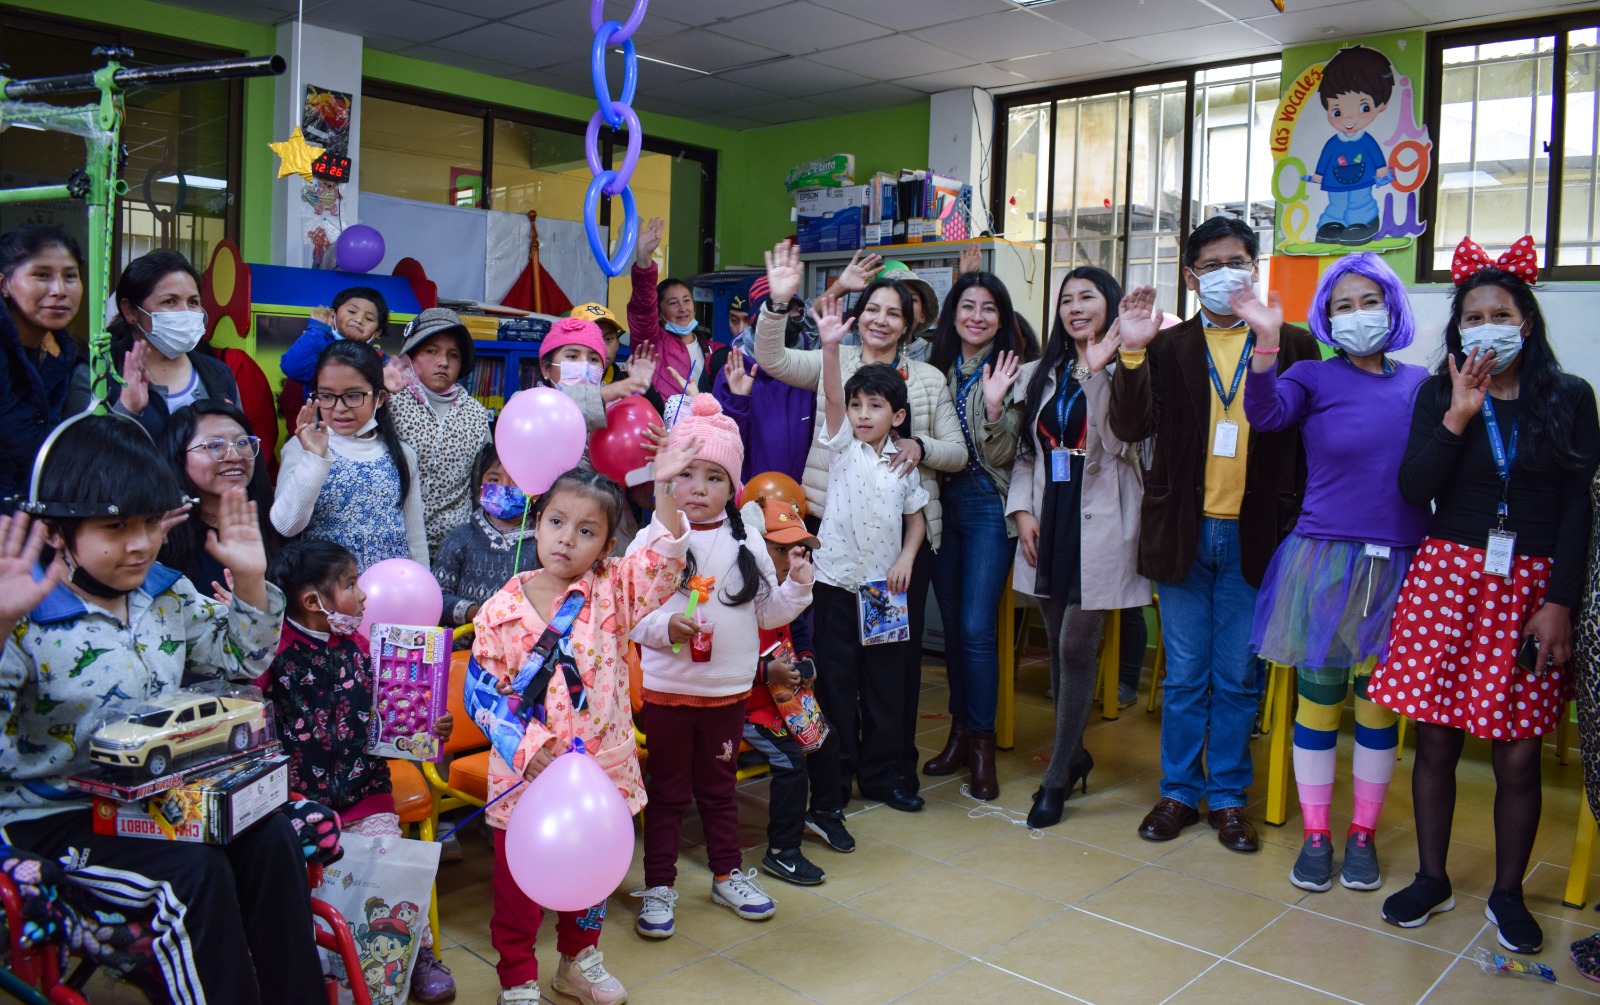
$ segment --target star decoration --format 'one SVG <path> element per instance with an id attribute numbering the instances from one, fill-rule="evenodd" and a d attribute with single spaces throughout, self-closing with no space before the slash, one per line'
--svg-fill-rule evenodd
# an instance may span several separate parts
<path id="1" fill-rule="evenodd" d="M 270 148 L 280 157 L 280 165 L 277 177 L 283 178 L 295 173 L 308 182 L 312 181 L 311 167 L 313 162 L 325 152 L 325 148 L 307 143 L 299 126 L 295 126 L 286 141 L 269 143 Z"/>

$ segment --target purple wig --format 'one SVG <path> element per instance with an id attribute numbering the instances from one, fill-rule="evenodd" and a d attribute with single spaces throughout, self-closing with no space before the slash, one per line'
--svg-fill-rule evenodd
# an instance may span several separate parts
<path id="1" fill-rule="evenodd" d="M 1319 281 L 1312 302 L 1307 321 L 1310 331 L 1320 342 L 1337 347 L 1331 336 L 1328 312 L 1333 289 L 1340 280 L 1350 273 L 1358 274 L 1375 282 L 1381 290 L 1391 321 L 1390 335 L 1383 348 L 1384 352 L 1394 352 L 1412 344 L 1415 332 L 1414 321 L 1408 297 L 1398 277 L 1379 255 L 1362 251 L 1342 257 L 1324 272 Z"/>

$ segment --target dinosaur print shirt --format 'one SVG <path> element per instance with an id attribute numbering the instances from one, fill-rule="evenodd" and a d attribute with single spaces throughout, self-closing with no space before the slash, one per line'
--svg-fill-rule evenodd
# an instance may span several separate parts
<path id="1" fill-rule="evenodd" d="M 88 767 L 89 738 L 114 704 L 163 696 L 180 687 L 185 674 L 247 682 L 259 676 L 272 662 L 283 618 L 284 598 L 276 586 L 268 585 L 269 611 L 259 611 L 236 599 L 231 609 L 203 595 L 178 571 L 155 564 L 140 587 L 128 595 L 128 624 L 60 585 L 6 637 L 0 656 L 0 825 L 88 807 L 88 796 L 65 788 L 65 778 Z"/>

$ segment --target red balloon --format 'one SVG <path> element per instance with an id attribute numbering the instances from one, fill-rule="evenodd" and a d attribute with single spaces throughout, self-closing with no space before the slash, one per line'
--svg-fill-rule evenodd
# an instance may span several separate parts
<path id="1" fill-rule="evenodd" d="M 808 514 L 806 497 L 802 488 L 789 476 L 777 470 L 753 475 L 745 487 L 739 499 L 741 507 L 753 500 L 759 502 L 769 499 L 776 499 L 792 503 L 798 507 L 803 518 Z"/>
<path id="2" fill-rule="evenodd" d="M 621 484 L 625 484 L 629 473 L 644 467 L 650 461 L 645 434 L 649 429 L 662 427 L 662 419 L 644 398 L 634 395 L 613 402 L 607 409 L 607 425 L 591 434 L 589 445 L 590 460 L 595 470 Z"/>

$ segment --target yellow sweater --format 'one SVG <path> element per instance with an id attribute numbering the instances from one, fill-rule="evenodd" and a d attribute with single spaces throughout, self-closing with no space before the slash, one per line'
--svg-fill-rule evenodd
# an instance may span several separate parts
<path id="1" fill-rule="evenodd" d="M 1226 411 L 1207 374 L 1210 390 L 1210 432 L 1206 440 L 1207 452 L 1204 485 L 1204 514 L 1209 518 L 1238 519 L 1246 481 L 1246 469 L 1250 428 L 1244 407 L 1244 389 L 1242 380 L 1230 406 Z M 1225 392 L 1231 388 L 1237 367 L 1250 365 L 1248 358 L 1240 361 L 1249 328 L 1242 326 L 1226 329 L 1207 326 L 1204 330 L 1207 346 Z M 1225 419 L 1238 424 L 1237 444 L 1232 457 L 1219 457 L 1214 452 L 1217 425 Z"/>

